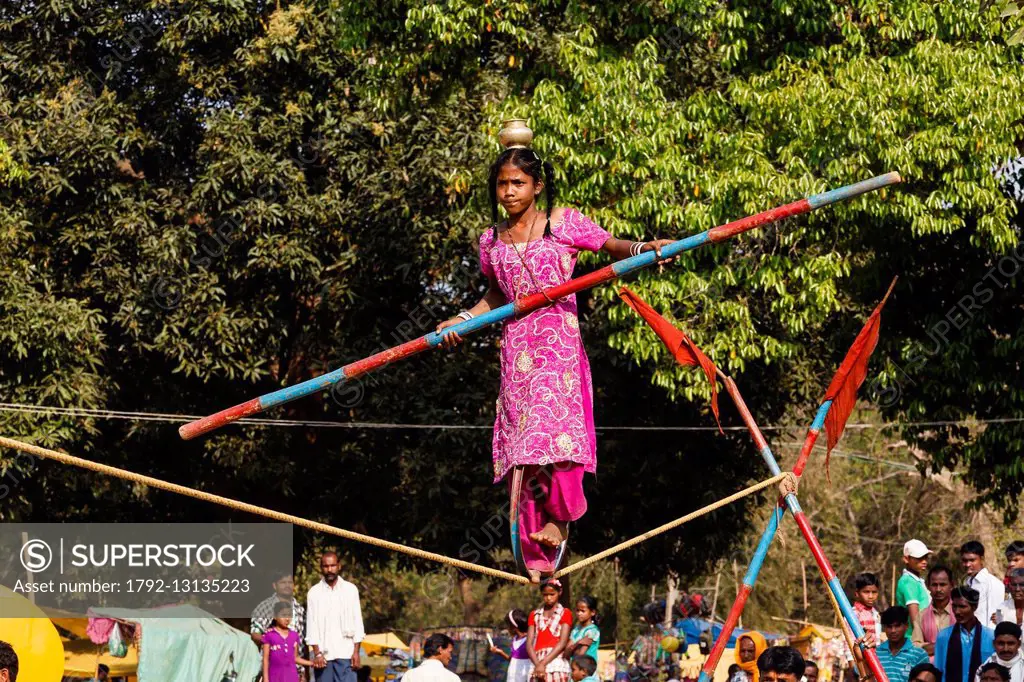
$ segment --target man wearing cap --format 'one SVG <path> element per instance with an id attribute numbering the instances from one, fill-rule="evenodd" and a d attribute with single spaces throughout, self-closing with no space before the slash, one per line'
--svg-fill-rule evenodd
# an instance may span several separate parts
<path id="1" fill-rule="evenodd" d="M 898 582 L 895 597 L 896 605 L 907 607 L 910 617 L 910 628 L 907 636 L 911 636 L 915 632 L 921 632 L 921 612 L 931 603 L 931 598 L 922 576 L 927 568 L 927 561 L 931 551 L 923 542 L 917 539 L 912 539 L 905 543 L 903 553 L 905 568 Z"/>

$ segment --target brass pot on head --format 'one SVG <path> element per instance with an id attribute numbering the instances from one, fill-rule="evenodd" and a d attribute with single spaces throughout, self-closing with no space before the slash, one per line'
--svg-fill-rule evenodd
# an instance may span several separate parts
<path id="1" fill-rule="evenodd" d="M 526 119 L 509 119 L 502 122 L 503 126 L 499 133 L 499 140 L 504 147 L 509 148 L 527 148 L 533 139 L 533 132 L 526 124 Z"/>

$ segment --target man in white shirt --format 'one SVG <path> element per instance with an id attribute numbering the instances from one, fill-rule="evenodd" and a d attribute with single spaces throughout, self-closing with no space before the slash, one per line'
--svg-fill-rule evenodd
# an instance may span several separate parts
<path id="1" fill-rule="evenodd" d="M 995 576 L 985 568 L 985 548 L 979 541 L 969 541 L 962 546 L 960 550 L 962 564 L 967 575 L 963 583 L 979 592 L 979 604 L 975 615 L 984 627 L 993 627 L 995 615 L 1005 596 L 1005 586 L 1003 580 Z"/>
<path id="2" fill-rule="evenodd" d="M 360 666 L 359 647 L 365 636 L 357 586 L 339 577 L 340 565 L 338 555 L 331 550 L 322 554 L 320 566 L 323 579 L 310 589 L 307 596 L 307 619 L 306 636 L 314 666 L 316 682 L 356 682 L 355 669 Z"/>
<path id="3" fill-rule="evenodd" d="M 402 678 L 403 682 L 461 682 L 459 676 L 447 669 L 454 650 L 454 643 L 452 639 L 443 633 L 434 633 L 425 640 L 423 650 L 424 660 L 420 665 L 404 674 Z"/>

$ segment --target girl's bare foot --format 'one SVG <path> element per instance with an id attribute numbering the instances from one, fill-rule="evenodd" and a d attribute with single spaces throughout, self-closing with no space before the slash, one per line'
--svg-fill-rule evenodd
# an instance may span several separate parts
<path id="1" fill-rule="evenodd" d="M 557 547 L 567 538 L 567 525 L 565 522 L 551 521 L 546 524 L 539 532 L 533 533 L 528 536 L 534 541 L 547 546 L 553 547 Z"/>
<path id="2" fill-rule="evenodd" d="M 527 569 L 527 573 L 531 583 L 535 584 L 539 584 L 541 580 L 541 573 L 539 570 L 531 569 Z"/>

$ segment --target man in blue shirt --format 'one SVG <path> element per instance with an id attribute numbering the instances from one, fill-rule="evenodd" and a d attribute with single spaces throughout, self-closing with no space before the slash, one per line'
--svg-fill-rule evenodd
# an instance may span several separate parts
<path id="1" fill-rule="evenodd" d="M 979 603 L 979 592 L 969 587 L 958 587 L 951 592 L 951 604 L 955 621 L 954 625 L 943 630 L 938 634 L 935 646 L 934 664 L 943 674 L 943 682 L 973 682 L 975 674 L 981 663 L 994 653 L 994 631 L 980 623 L 975 613 Z"/>
<path id="2" fill-rule="evenodd" d="M 909 627 L 909 610 L 903 606 L 892 606 L 881 613 L 881 624 L 888 640 L 880 644 L 876 651 L 879 660 L 890 682 L 902 682 L 909 679 L 909 673 L 916 665 L 929 662 L 929 656 L 924 650 L 913 645 L 906 635 Z"/>

